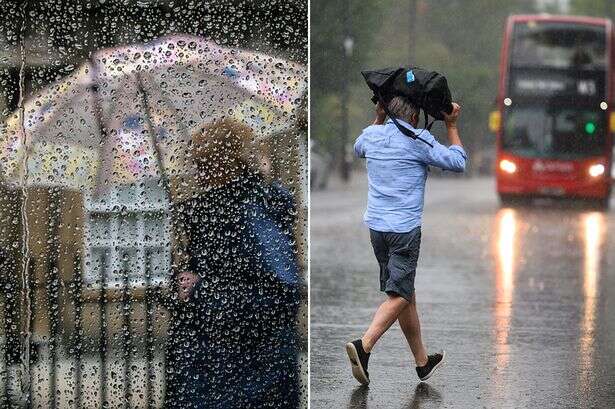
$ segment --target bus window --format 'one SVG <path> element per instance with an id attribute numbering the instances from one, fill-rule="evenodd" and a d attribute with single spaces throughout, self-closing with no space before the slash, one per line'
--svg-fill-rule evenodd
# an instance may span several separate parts
<path id="1" fill-rule="evenodd" d="M 538 23 L 533 21 L 529 23 L 517 24 L 514 29 L 512 55 L 511 62 L 514 67 L 537 67 L 589 69 L 606 68 L 606 37 L 604 27 L 585 25 L 575 25 L 556 23 Z"/>

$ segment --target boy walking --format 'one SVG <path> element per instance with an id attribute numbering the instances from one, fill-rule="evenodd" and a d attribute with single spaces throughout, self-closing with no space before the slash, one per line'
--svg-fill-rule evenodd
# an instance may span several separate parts
<path id="1" fill-rule="evenodd" d="M 457 127 L 461 107 L 453 102 L 453 111 L 448 115 L 443 113 L 450 145 L 447 147 L 437 142 L 428 130 L 417 130 L 419 111 L 406 97 L 394 96 L 387 105 L 389 113 L 403 126 L 417 134 L 428 143 L 404 135 L 386 115 L 381 103 L 377 104 L 375 121 L 357 139 L 354 146 L 355 153 L 358 157 L 366 159 L 368 178 L 368 201 L 364 220 L 370 231 L 370 238 L 375 255 L 380 267 L 380 290 L 386 293 L 387 298 L 378 308 L 369 327 L 360 339 L 347 343 L 346 350 L 351 363 L 353 376 L 363 385 L 369 384 L 368 362 L 373 347 L 394 322 L 398 321 L 413 354 L 419 379 L 423 381 L 428 379 L 445 360 L 445 351 L 428 355 L 422 341 L 419 318 L 417 313 L 414 282 L 420 246 L 425 184 L 429 165 L 460 173 L 465 170 L 467 156 L 462 146 Z"/>

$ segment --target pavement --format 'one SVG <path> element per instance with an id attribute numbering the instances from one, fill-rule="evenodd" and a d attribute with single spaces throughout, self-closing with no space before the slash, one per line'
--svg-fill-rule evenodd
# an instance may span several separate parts
<path id="1" fill-rule="evenodd" d="M 378 269 L 362 219 L 366 198 L 365 174 L 354 174 L 352 184 L 331 183 L 329 190 L 312 192 L 311 202 L 311 408 L 571 408 L 615 408 L 615 199 L 610 212 L 600 212 L 574 205 L 546 201 L 522 208 L 499 208 L 493 178 L 432 178 L 428 181 L 420 258 L 416 281 L 417 299 L 424 341 L 430 351 L 447 349 L 447 363 L 427 383 L 419 383 L 410 351 L 397 324 L 387 332 L 373 351 L 369 368 L 371 383 L 368 388 L 360 387 L 352 376 L 344 348 L 345 342 L 359 337 L 366 328 L 376 308 L 384 297 L 378 290 Z"/>

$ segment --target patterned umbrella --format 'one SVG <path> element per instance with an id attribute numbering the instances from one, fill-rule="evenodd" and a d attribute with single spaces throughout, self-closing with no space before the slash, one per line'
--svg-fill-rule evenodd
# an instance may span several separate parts
<path id="1" fill-rule="evenodd" d="M 142 45 L 134 45 L 99 51 L 69 76 L 33 95 L 0 126 L 0 169 L 4 182 L 21 186 L 60 186 L 80 190 L 99 191 L 109 185 L 134 183 L 146 178 L 172 177 L 190 174 L 192 170 L 188 149 L 190 137 L 199 127 L 222 117 L 233 117 L 250 125 L 257 135 L 264 137 L 289 129 L 294 123 L 301 98 L 306 93 L 306 69 L 301 65 L 260 53 L 221 47 L 212 42 L 194 36 L 170 36 Z"/>

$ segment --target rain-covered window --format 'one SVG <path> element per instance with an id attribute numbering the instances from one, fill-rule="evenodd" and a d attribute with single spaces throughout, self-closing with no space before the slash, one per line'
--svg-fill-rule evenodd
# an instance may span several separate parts
<path id="1" fill-rule="evenodd" d="M 306 264 L 307 182 L 307 1 L 10 0 L 4 1 L 0 36 L 0 287 L 0 406 L 60 408 L 103 407 L 150 408 L 305 407 L 307 370 Z"/>

